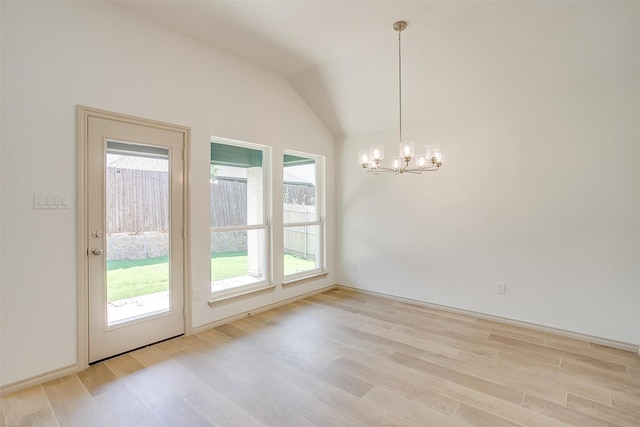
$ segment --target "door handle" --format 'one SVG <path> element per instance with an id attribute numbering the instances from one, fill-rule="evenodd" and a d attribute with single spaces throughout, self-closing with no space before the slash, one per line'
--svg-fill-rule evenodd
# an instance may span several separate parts
<path id="1" fill-rule="evenodd" d="M 102 255 L 104 253 L 103 249 L 99 248 L 96 248 L 92 250 L 92 253 L 95 255 Z"/>

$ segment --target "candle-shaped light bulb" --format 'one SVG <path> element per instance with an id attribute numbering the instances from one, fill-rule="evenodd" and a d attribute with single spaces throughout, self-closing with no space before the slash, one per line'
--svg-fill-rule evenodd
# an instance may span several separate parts
<path id="1" fill-rule="evenodd" d="M 358 155 L 359 163 L 362 167 L 367 168 L 370 162 L 370 155 L 368 150 L 360 150 Z"/>
<path id="2" fill-rule="evenodd" d="M 409 161 L 413 158 L 415 153 L 415 148 L 414 150 L 415 144 L 412 142 L 405 142 L 400 144 L 400 154 L 402 159 L 407 162 Z"/>
<path id="3" fill-rule="evenodd" d="M 431 156 L 433 163 L 439 165 L 443 163 L 444 159 L 443 153 L 438 145 L 436 145 L 431 147 Z"/>
<path id="4" fill-rule="evenodd" d="M 401 166 L 401 162 L 399 158 L 397 157 L 392 157 L 391 161 L 391 165 L 392 169 L 396 170 L 396 171 L 400 170 Z"/>
<path id="5" fill-rule="evenodd" d="M 375 162 L 377 161 L 378 162 L 382 160 L 384 156 L 384 147 L 381 145 L 375 145 L 371 147 L 370 152 L 370 159 Z"/>
<path id="6" fill-rule="evenodd" d="M 419 156 L 416 160 L 417 166 L 420 168 L 425 168 L 427 165 L 427 159 L 423 156 Z"/>

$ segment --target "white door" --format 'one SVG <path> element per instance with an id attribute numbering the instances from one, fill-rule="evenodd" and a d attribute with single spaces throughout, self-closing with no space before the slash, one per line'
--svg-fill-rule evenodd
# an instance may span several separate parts
<path id="1" fill-rule="evenodd" d="M 184 206 L 184 163 L 185 133 L 142 121 L 138 122 L 111 117 L 89 116 L 86 123 L 87 157 L 87 222 L 89 363 L 97 361 L 184 333 L 184 238 L 183 234 Z"/>

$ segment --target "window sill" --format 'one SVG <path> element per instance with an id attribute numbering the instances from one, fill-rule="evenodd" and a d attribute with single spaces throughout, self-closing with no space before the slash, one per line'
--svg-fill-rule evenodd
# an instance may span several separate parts
<path id="1" fill-rule="evenodd" d="M 273 291 L 276 285 L 268 284 L 261 287 L 248 290 L 237 293 L 230 294 L 219 296 L 215 296 L 208 300 L 208 305 L 212 308 L 223 305 L 235 302 Z"/>
<path id="2" fill-rule="evenodd" d="M 314 273 L 307 276 L 297 278 L 286 281 L 282 283 L 283 288 L 287 288 L 291 287 L 317 279 L 326 277 L 328 274 L 328 272 L 320 272 L 318 273 Z"/>

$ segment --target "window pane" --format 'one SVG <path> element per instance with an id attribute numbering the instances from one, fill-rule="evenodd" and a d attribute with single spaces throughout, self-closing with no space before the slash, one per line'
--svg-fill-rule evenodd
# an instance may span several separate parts
<path id="1" fill-rule="evenodd" d="M 266 229 L 248 230 L 221 232 L 211 231 L 211 266 L 212 292 L 230 289 L 262 281 L 266 279 L 265 256 Z"/>
<path id="2" fill-rule="evenodd" d="M 232 144 L 212 142 L 210 162 L 210 193 L 211 241 L 211 272 L 212 292 L 228 290 L 266 281 L 268 276 L 268 258 L 266 243 L 268 229 L 266 216 L 264 178 L 268 148 L 253 144 L 243 143 Z"/>
<path id="3" fill-rule="evenodd" d="M 211 227 L 216 227 L 264 224 L 264 206 L 263 183 L 262 151 L 252 149 L 211 143 L 210 204 Z"/>
<path id="4" fill-rule="evenodd" d="M 314 222 L 318 219 L 317 206 L 316 177 L 316 160 L 305 158 L 285 155 L 283 200 L 284 218 L 284 223 Z"/>
<path id="5" fill-rule="evenodd" d="M 284 232 L 284 272 L 285 276 L 312 270 L 320 268 L 319 243 L 319 235 L 320 228 L 317 224 L 313 226 L 291 227 L 285 227 Z"/>

